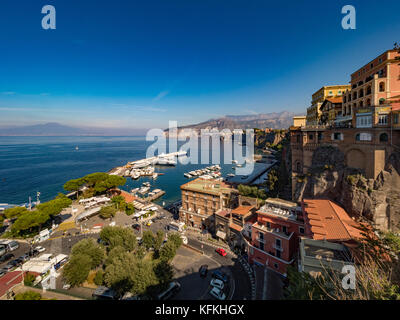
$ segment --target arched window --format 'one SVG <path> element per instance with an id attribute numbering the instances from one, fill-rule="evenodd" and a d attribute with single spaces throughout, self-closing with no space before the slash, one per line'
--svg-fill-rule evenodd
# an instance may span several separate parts
<path id="1" fill-rule="evenodd" d="M 363 97 L 364 95 L 364 91 L 362 88 L 359 92 L 359 97 Z"/>
<path id="2" fill-rule="evenodd" d="M 388 141 L 388 137 L 387 133 L 382 133 L 379 138 L 380 142 L 386 142 Z"/>
<path id="3" fill-rule="evenodd" d="M 357 99 L 357 92 L 353 92 L 353 100 Z"/>
<path id="4" fill-rule="evenodd" d="M 379 90 L 380 92 L 384 92 L 385 90 L 385 83 L 384 82 L 380 82 L 379 85 Z"/>
<path id="5" fill-rule="evenodd" d="M 385 103 L 385 99 L 384 98 L 380 98 L 382 99 L 379 99 L 379 105 L 383 105 Z"/>

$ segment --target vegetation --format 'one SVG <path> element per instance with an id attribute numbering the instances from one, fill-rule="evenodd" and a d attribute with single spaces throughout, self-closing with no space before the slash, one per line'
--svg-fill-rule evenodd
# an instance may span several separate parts
<path id="1" fill-rule="evenodd" d="M 123 196 L 119 195 L 120 196 L 114 196 L 112 199 L 112 203 L 117 210 L 121 211 L 125 211 L 125 212 L 128 216 L 133 214 L 135 211 L 133 204 L 129 203 L 126 202 Z"/>
<path id="2" fill-rule="evenodd" d="M 50 201 L 41 204 L 37 206 L 34 210 L 30 211 L 25 208 L 20 209 L 14 208 L 7 210 L 12 210 L 5 213 L 10 216 L 17 217 L 11 228 L 11 235 L 16 237 L 19 236 L 29 236 L 33 234 L 38 233 L 41 227 L 50 221 L 50 219 L 59 214 L 65 208 L 71 205 L 72 201 L 63 194 L 59 194 L 56 198 Z"/>
<path id="3" fill-rule="evenodd" d="M 16 294 L 14 298 L 16 300 L 42 300 L 42 297 L 40 293 L 30 290 L 26 291 L 25 292 Z"/>
<path id="4" fill-rule="evenodd" d="M 82 240 L 73 246 L 71 250 L 71 256 L 70 260 L 64 268 L 63 271 L 63 276 L 66 280 L 66 282 L 72 286 L 78 286 L 82 284 L 87 278 L 91 270 L 99 266 L 103 262 L 105 255 L 104 249 L 96 243 L 94 239 L 90 238 Z"/>
<path id="5" fill-rule="evenodd" d="M 259 188 L 255 186 L 239 185 L 238 187 L 239 193 L 240 195 L 250 197 L 262 199 L 266 199 L 267 197 L 267 195 L 264 189 L 257 189 Z"/>
<path id="6" fill-rule="evenodd" d="M 76 255 L 71 255 L 70 261 L 66 264 L 64 268 L 62 273 L 63 277 L 66 281 L 66 282 L 72 286 L 78 286 L 82 284 L 87 278 L 89 274 L 91 267 L 92 263 L 91 259 L 88 255 L 84 254 L 78 254 Z"/>
<path id="7" fill-rule="evenodd" d="M 33 274 L 29 273 L 27 273 L 24 278 L 24 285 L 28 286 L 32 286 L 36 278 Z"/>
<path id="8" fill-rule="evenodd" d="M 383 232 L 376 230 L 369 226 L 364 226 L 361 228 L 365 238 L 359 245 L 357 252 L 357 260 L 355 266 L 356 282 L 355 289 L 349 290 L 344 289 L 342 285 L 342 279 L 343 275 L 329 269 L 324 270 L 320 275 L 313 277 L 306 273 L 299 272 L 294 268 L 288 268 L 288 278 L 289 284 L 285 291 L 285 295 L 287 299 L 311 299 L 334 300 L 400 300 L 400 268 L 399 264 L 400 244 L 400 237 L 392 232 Z"/>
<path id="9" fill-rule="evenodd" d="M 106 173 L 99 172 L 90 174 L 78 179 L 74 179 L 69 181 L 64 184 L 64 189 L 68 191 L 78 191 L 84 186 L 88 188 L 87 195 L 94 195 L 101 194 L 111 189 L 126 184 L 126 179 L 122 177 L 114 175 L 110 175 Z"/>
<path id="10" fill-rule="evenodd" d="M 15 208 L 10 208 L 5 210 L 4 212 L 4 216 L 8 219 L 13 219 L 19 217 L 19 216 L 28 212 L 29 212 L 27 208 L 25 207 L 13 207 Z"/>
<path id="11" fill-rule="evenodd" d="M 101 208 L 99 212 L 99 216 L 104 219 L 108 219 L 114 217 L 116 215 L 117 209 L 112 205 L 108 205 L 110 206 L 105 206 Z"/>
<path id="12" fill-rule="evenodd" d="M 86 281 L 90 274 L 94 274 L 93 270 L 97 270 L 93 278 L 93 282 L 98 285 L 104 285 L 113 289 L 120 295 L 130 292 L 136 295 L 154 295 L 164 288 L 173 279 L 173 269 L 170 263 L 183 241 L 178 233 L 170 235 L 168 240 L 163 246 L 164 234 L 161 230 L 155 234 L 146 231 L 143 236 L 143 243 L 139 246 L 133 230 L 128 228 L 107 226 L 100 233 L 101 242 L 105 245 L 99 245 L 91 239 L 82 240 L 72 248 L 70 261 L 64 268 L 63 275 L 67 282 L 74 286 L 81 285 Z"/>
<path id="13" fill-rule="evenodd" d="M 108 226 L 103 228 L 100 234 L 100 238 L 103 242 L 107 244 L 109 250 L 110 250 L 116 247 L 121 247 L 125 250 L 130 252 L 135 250 L 137 247 L 137 240 L 135 235 L 132 230 L 125 228 L 117 226 Z"/>
<path id="14" fill-rule="evenodd" d="M 90 259 L 90 269 L 93 269 L 100 265 L 102 261 L 103 261 L 105 256 L 104 249 L 99 246 L 94 239 L 91 238 L 87 238 L 80 241 L 72 247 L 71 252 L 71 256 L 78 255 L 87 255 Z"/>

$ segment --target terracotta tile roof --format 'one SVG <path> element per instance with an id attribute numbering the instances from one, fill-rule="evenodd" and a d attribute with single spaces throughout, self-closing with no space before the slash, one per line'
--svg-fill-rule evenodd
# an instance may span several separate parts
<path id="1" fill-rule="evenodd" d="M 345 210 L 330 200 L 315 199 L 311 200 L 304 200 L 305 218 L 305 225 L 313 239 L 318 240 L 331 240 L 344 241 L 353 239 L 357 239 L 362 237 L 361 231 L 356 228 L 360 225 L 351 219 Z"/>
<path id="2" fill-rule="evenodd" d="M 231 211 L 233 212 L 231 213 L 238 215 L 245 215 L 249 213 L 252 208 L 253 210 L 254 206 L 247 206 L 241 205 L 243 206 L 239 206 Z"/>
<path id="3" fill-rule="evenodd" d="M 11 271 L 13 272 L 9 272 L 2 277 L 0 279 L 0 297 L 1 297 L 7 293 L 7 291 L 19 283 L 21 283 L 23 279 L 23 274 L 22 276 L 21 271 Z"/>
<path id="4" fill-rule="evenodd" d="M 127 203 L 132 203 L 135 199 L 136 201 L 136 197 L 127 192 L 123 190 L 121 190 L 121 194 L 120 195 L 124 198 Z"/>
<path id="5" fill-rule="evenodd" d="M 337 104 L 338 103 L 342 103 L 343 99 L 342 97 L 336 97 L 332 98 L 327 98 L 325 99 L 329 101 L 329 102 Z"/>

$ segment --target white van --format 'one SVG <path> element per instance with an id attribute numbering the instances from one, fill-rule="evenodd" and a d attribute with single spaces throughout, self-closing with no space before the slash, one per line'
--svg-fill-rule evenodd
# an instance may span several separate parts
<path id="1" fill-rule="evenodd" d="M 4 245 L 5 246 L 7 251 L 13 251 L 19 248 L 19 243 L 17 241 L 13 240 L 6 240 L 1 242 L 0 241 L 0 245 Z"/>

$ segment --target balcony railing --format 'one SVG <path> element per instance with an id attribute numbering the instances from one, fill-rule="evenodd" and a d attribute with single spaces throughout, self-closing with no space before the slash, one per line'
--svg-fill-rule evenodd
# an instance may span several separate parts
<path id="1" fill-rule="evenodd" d="M 277 246 L 275 243 L 273 246 L 273 248 L 279 251 L 283 252 L 283 248 L 281 246 Z"/>

